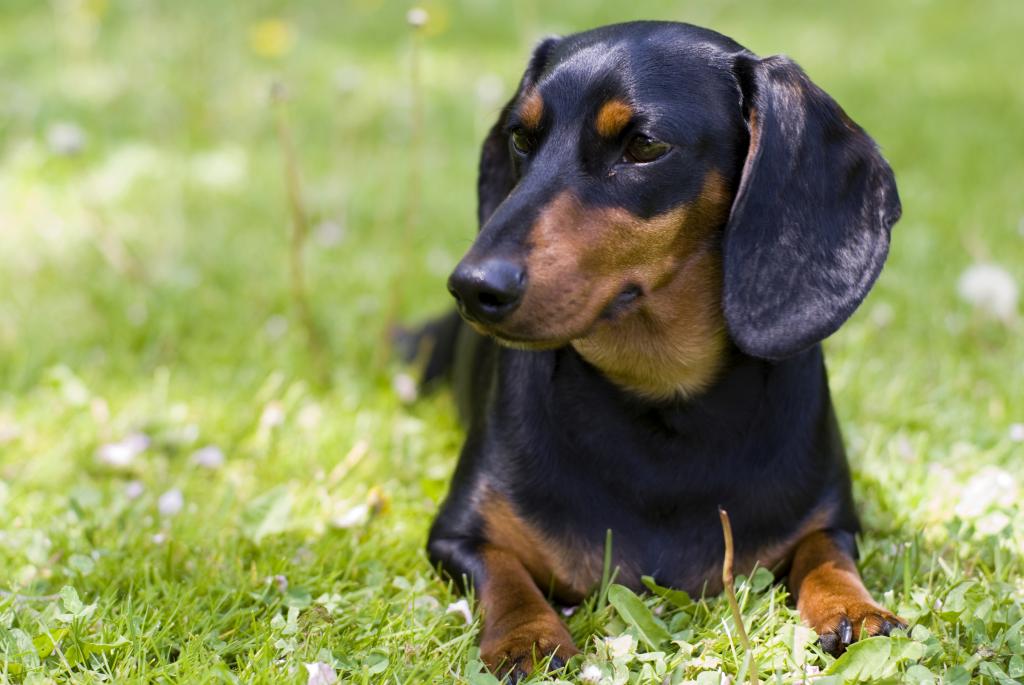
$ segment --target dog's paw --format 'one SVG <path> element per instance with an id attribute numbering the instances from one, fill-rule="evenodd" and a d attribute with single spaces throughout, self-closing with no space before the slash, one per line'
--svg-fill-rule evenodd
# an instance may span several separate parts
<path id="1" fill-rule="evenodd" d="M 825 613 L 811 624 L 819 635 L 819 643 L 823 650 L 835 656 L 842 654 L 850 644 L 863 637 L 882 635 L 889 635 L 893 629 L 906 629 L 908 624 L 896 615 L 871 602 L 856 602 L 844 607 L 839 607 Z"/>
<path id="2" fill-rule="evenodd" d="M 528 676 L 550 656 L 547 665 L 547 671 L 553 671 L 563 668 L 568 660 L 579 652 L 567 631 L 561 626 L 549 626 L 546 621 L 538 625 L 526 624 L 518 627 L 495 640 L 487 640 L 481 647 L 481 656 L 483 661 L 494 674 L 513 685 Z"/>

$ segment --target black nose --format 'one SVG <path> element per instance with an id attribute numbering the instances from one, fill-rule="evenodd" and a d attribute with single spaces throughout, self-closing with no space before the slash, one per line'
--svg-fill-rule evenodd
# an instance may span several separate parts
<path id="1" fill-rule="evenodd" d="M 472 319 L 485 323 L 497 323 L 517 308 L 526 289 L 526 273 L 523 267 L 515 262 L 500 258 L 491 258 L 478 262 L 461 262 L 448 279 L 448 288 L 459 304 L 462 313 Z"/>

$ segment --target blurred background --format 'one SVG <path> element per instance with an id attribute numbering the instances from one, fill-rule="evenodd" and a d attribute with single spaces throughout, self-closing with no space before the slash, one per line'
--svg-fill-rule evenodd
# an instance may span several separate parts
<path id="1" fill-rule="evenodd" d="M 856 471 L 856 490 L 872 537 L 865 572 L 876 588 L 900 586 L 895 602 L 922 620 L 934 609 L 930 593 L 978 578 L 1007 583 L 969 595 L 1005 620 L 1020 613 L 1020 483 L 1024 458 L 1024 348 L 1017 294 L 1024 277 L 1024 102 L 1019 73 L 1024 4 L 1017 1 L 703 2 L 558 3 L 436 0 L 417 5 L 379 0 L 292 3 L 119 0 L 5 0 L 0 7 L 0 589 L 0 643 L 39 633 L 62 585 L 74 586 L 106 622 L 81 624 L 101 645 L 123 636 L 132 646 L 76 667 L 140 678 L 179 674 L 183 665 L 255 679 L 285 663 L 312 661 L 342 672 L 413 677 L 407 644 L 459 635 L 442 606 L 455 599 L 435 580 L 421 552 L 430 517 L 444 491 L 461 439 L 446 392 L 412 404 L 412 380 L 385 354 L 382 334 L 389 319 L 419 320 L 450 305 L 443 281 L 475 233 L 475 175 L 479 142 L 514 89 L 533 44 L 544 36 L 636 18 L 683 20 L 716 29 L 762 55 L 789 54 L 877 140 L 896 172 L 904 208 L 884 275 L 858 314 L 828 345 L 834 391 Z M 316 640 L 281 649 L 290 605 L 306 610 L 322 594 L 339 596 Z M 996 637 L 963 617 L 932 617 L 958 636 L 941 657 L 943 669 L 961 664 Z M 421 680 L 462 668 L 472 637 L 422 660 Z M 442 603 L 429 619 L 402 612 L 413 595 Z M 1006 644 L 980 660 L 1012 673 Z M 66 668 L 45 659 L 31 673 Z M 15 601 L 18 592 L 44 598 L 38 603 Z"/>

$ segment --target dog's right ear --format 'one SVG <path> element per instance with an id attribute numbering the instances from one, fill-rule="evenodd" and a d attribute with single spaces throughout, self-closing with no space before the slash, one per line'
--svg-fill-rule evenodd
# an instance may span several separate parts
<path id="1" fill-rule="evenodd" d="M 516 180 L 510 154 L 506 122 L 512 107 L 526 90 L 537 82 L 547 63 L 552 50 L 561 39 L 557 37 L 549 37 L 542 40 L 535 48 L 527 68 L 519 84 L 516 93 L 502 109 L 496 122 L 490 130 L 482 145 L 478 179 L 478 228 L 482 228 L 486 222 L 515 186 Z"/>

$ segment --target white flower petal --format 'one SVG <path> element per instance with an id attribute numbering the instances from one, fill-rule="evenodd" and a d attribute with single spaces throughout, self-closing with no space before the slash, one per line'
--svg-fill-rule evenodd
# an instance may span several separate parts
<path id="1" fill-rule="evenodd" d="M 618 659 L 627 657 L 633 654 L 636 648 L 636 643 L 633 637 L 627 633 L 614 638 L 605 638 L 604 641 L 607 647 L 609 655 L 613 659 Z"/>
<path id="2" fill-rule="evenodd" d="M 140 433 L 134 433 L 127 436 L 118 442 L 101 445 L 96 454 L 97 460 L 106 465 L 118 469 L 126 469 L 131 467 L 137 457 L 148 448 L 150 441 L 147 435 Z"/>
<path id="3" fill-rule="evenodd" d="M 262 412 L 260 418 L 260 425 L 266 428 L 272 428 L 280 426 L 284 422 L 285 416 L 283 405 L 278 401 L 272 401 L 267 403 Z"/>
<path id="4" fill-rule="evenodd" d="M 367 522 L 369 518 L 370 510 L 368 504 L 358 504 L 335 516 L 331 521 L 334 526 L 338 528 L 351 528 L 359 526 Z"/>
<path id="5" fill-rule="evenodd" d="M 406 373 L 399 373 L 394 376 L 392 385 L 395 393 L 401 402 L 408 404 L 414 403 L 418 395 L 418 389 L 416 381 L 412 376 Z"/>
<path id="6" fill-rule="evenodd" d="M 601 670 L 596 664 L 586 664 L 581 670 L 579 674 L 579 678 L 581 682 L 596 685 L 601 682 L 603 675 Z"/>
<path id="7" fill-rule="evenodd" d="M 1011 522 L 1010 518 L 1004 513 L 997 511 L 981 517 L 976 523 L 976 530 L 984 535 L 995 535 L 1003 531 Z"/>
<path id="8" fill-rule="evenodd" d="M 178 514 L 182 509 L 184 505 L 184 499 L 181 490 L 177 488 L 172 488 L 161 495 L 158 500 L 158 510 L 161 515 L 169 517 Z"/>
<path id="9" fill-rule="evenodd" d="M 1002 267 L 992 264 L 975 264 L 964 271 L 958 282 L 958 292 L 963 299 L 977 308 L 1004 321 L 1012 320 L 1017 315 L 1018 301 L 1018 287 L 1011 274 Z"/>
<path id="10" fill-rule="evenodd" d="M 138 480 L 133 480 L 126 483 L 124 491 L 125 497 L 131 500 L 136 499 L 143 494 L 145 488 L 142 482 Z"/>
<path id="11" fill-rule="evenodd" d="M 73 122 L 57 122 L 49 127 L 46 135 L 48 148 L 55 154 L 65 156 L 72 156 L 81 152 L 86 144 L 86 137 L 83 129 Z"/>
<path id="12" fill-rule="evenodd" d="M 1024 423 L 1015 423 L 1010 426 L 1009 435 L 1010 440 L 1014 442 L 1024 442 Z"/>
<path id="13" fill-rule="evenodd" d="M 307 663 L 303 664 L 307 671 L 308 676 L 307 681 L 307 685 L 331 685 L 337 682 L 337 676 L 333 667 L 327 663 L 321 662 Z"/>
<path id="14" fill-rule="evenodd" d="M 967 519 L 977 518 L 988 511 L 992 507 L 1006 507 L 1013 506 L 1017 501 L 1019 488 L 1012 474 L 995 466 L 988 466 L 972 477 L 964 488 L 955 509 L 955 513 L 962 518 Z"/>
<path id="15" fill-rule="evenodd" d="M 220 467 L 224 464 L 225 458 L 223 452 L 219 447 L 213 445 L 209 445 L 195 451 L 192 456 L 192 461 L 199 466 L 210 469 L 215 469 Z"/>
<path id="16" fill-rule="evenodd" d="M 445 611 L 446 614 L 457 614 L 462 616 L 466 624 L 468 625 L 472 623 L 472 614 L 467 599 L 459 599 L 459 600 L 448 605 Z"/>
<path id="17" fill-rule="evenodd" d="M 407 13 L 406 18 L 409 25 L 416 28 L 421 27 L 427 23 L 429 16 L 425 9 L 418 7 L 412 7 Z"/>

